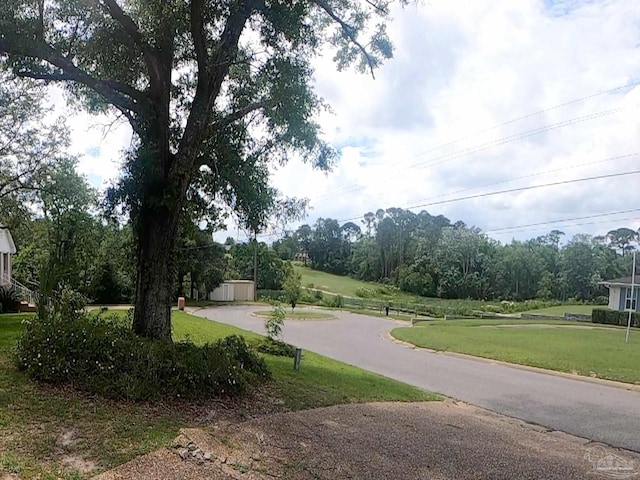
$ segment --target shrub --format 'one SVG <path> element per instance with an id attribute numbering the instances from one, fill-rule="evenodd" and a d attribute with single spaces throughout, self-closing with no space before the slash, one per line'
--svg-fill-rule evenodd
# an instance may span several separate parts
<path id="1" fill-rule="evenodd" d="M 314 290 L 313 293 L 314 298 L 319 301 L 322 301 L 323 299 L 323 292 L 320 290 Z"/>
<path id="2" fill-rule="evenodd" d="M 55 314 L 67 320 L 80 317 L 84 315 L 84 309 L 89 301 L 85 296 L 70 287 L 65 285 L 53 292 L 51 298 Z"/>
<path id="3" fill-rule="evenodd" d="M 629 313 L 624 311 L 617 311 L 604 308 L 594 308 L 592 312 L 592 323 L 627 326 Z M 636 327 L 640 327 L 640 314 L 633 311 L 632 315 L 631 326 Z"/>
<path id="4" fill-rule="evenodd" d="M 20 305 L 20 299 L 18 294 L 13 287 L 6 286 L 2 286 L 0 289 L 0 312 L 5 313 L 14 313 L 19 311 Z"/>
<path id="5" fill-rule="evenodd" d="M 374 289 L 363 287 L 358 287 L 355 291 L 355 295 L 360 298 L 372 298 L 376 296 L 376 292 Z"/>
<path id="6" fill-rule="evenodd" d="M 258 300 L 265 301 L 270 303 L 275 302 L 281 302 L 286 301 L 285 292 L 282 290 L 258 290 L 257 294 Z"/>
<path id="7" fill-rule="evenodd" d="M 233 336 L 200 347 L 188 341 L 173 343 L 143 339 L 134 334 L 127 323 L 119 317 L 83 314 L 70 319 L 57 315 L 26 321 L 24 331 L 19 339 L 16 351 L 16 365 L 33 379 L 56 384 L 69 383 L 78 388 L 113 398 L 137 400 L 167 398 L 180 398 L 201 399 L 223 394 L 228 395 L 244 393 L 253 382 L 271 377 L 266 365 L 257 354 L 253 353 L 242 337 Z"/>
<path id="8" fill-rule="evenodd" d="M 323 303 L 327 306 L 335 308 L 343 308 L 344 306 L 344 300 L 342 296 L 340 295 L 334 295 L 336 296 L 332 296 L 327 299 L 325 299 Z"/>
<path id="9" fill-rule="evenodd" d="M 289 357 L 293 358 L 295 355 L 296 348 L 289 344 L 278 340 L 274 340 L 267 338 L 258 344 L 257 350 L 262 353 L 278 356 Z"/>
<path id="10" fill-rule="evenodd" d="M 520 302 L 516 302 L 503 300 L 498 304 L 487 304 L 482 306 L 480 310 L 493 313 L 514 313 L 550 307 L 553 306 L 561 305 L 561 302 L 557 301 L 549 301 L 533 299 Z"/>

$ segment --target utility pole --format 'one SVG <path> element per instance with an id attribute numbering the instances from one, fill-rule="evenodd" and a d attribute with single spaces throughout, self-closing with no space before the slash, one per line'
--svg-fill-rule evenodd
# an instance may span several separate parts
<path id="1" fill-rule="evenodd" d="M 634 250 L 633 255 L 632 277 L 631 280 L 631 297 L 629 313 L 628 318 L 628 323 L 626 333 L 626 337 L 625 342 L 628 343 L 629 336 L 632 319 L 632 313 L 636 310 L 635 299 L 635 294 L 634 290 L 635 286 L 636 262 L 636 253 Z"/>
<path id="2" fill-rule="evenodd" d="M 254 260 L 253 279 L 254 283 L 253 287 L 254 291 L 254 301 L 257 301 L 257 273 L 258 269 L 257 252 L 257 231 L 254 231 Z"/>

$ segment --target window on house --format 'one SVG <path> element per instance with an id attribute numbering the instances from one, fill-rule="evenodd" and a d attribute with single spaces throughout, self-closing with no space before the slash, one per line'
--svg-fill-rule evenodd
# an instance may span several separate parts
<path id="1" fill-rule="evenodd" d="M 626 293 L 625 308 L 627 310 L 636 310 L 636 299 L 637 298 L 632 298 L 631 293 L 631 289 L 626 289 Z M 636 291 L 634 288 L 634 297 L 636 296 Z"/>

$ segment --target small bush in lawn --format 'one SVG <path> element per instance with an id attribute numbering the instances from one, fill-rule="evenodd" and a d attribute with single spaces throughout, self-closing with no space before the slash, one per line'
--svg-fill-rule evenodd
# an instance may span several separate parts
<path id="1" fill-rule="evenodd" d="M 372 298 L 377 296 L 377 294 L 375 290 L 370 288 L 362 287 L 363 286 L 356 288 L 355 293 L 356 296 L 360 298 Z"/>
<path id="2" fill-rule="evenodd" d="M 295 355 L 296 348 L 289 344 L 278 340 L 274 340 L 267 338 L 261 342 L 257 345 L 257 349 L 259 352 L 276 356 L 291 357 L 292 359 Z"/>
<path id="3" fill-rule="evenodd" d="M 135 335 L 126 321 L 119 317 L 84 314 L 70 319 L 57 315 L 25 321 L 25 327 L 16 349 L 17 367 L 36 380 L 53 383 L 69 383 L 78 388 L 113 398 L 138 400 L 166 398 L 206 398 L 218 395 L 243 394 L 253 382 L 271 377 L 266 365 L 257 354 L 253 353 L 242 337 L 232 336 L 201 347 L 187 341 L 175 343 L 143 339 Z"/>
<path id="4" fill-rule="evenodd" d="M 315 296 L 312 291 L 307 290 L 303 290 L 302 295 L 301 293 L 300 303 L 309 304 L 310 304 L 314 305 L 319 303 L 318 299 Z"/>
<path id="5" fill-rule="evenodd" d="M 14 288 L 9 286 L 2 286 L 0 289 L 0 313 L 15 313 L 19 311 L 20 303 L 20 299 L 18 294 Z"/>
<path id="6" fill-rule="evenodd" d="M 343 308 L 344 306 L 344 300 L 342 296 L 340 295 L 335 295 L 330 299 L 329 304 L 330 307 L 339 308 Z"/>
<path id="7" fill-rule="evenodd" d="M 53 292 L 51 298 L 55 315 L 69 320 L 73 318 L 78 318 L 84 315 L 84 309 L 89 302 L 88 298 L 66 285 L 64 285 Z"/>

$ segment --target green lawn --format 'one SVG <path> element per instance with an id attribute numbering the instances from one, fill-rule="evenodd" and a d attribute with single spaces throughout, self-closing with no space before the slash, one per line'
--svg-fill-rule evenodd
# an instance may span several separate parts
<path id="1" fill-rule="evenodd" d="M 313 288 L 346 296 L 356 297 L 355 291 L 359 288 L 366 288 L 375 289 L 385 286 L 376 283 L 357 280 L 350 277 L 330 274 L 299 265 L 294 264 L 294 270 L 302 276 L 302 285 L 306 287 L 310 284 L 313 284 Z"/>
<path id="2" fill-rule="evenodd" d="M 299 309 L 292 311 L 287 308 L 286 311 L 286 320 L 329 320 L 337 318 L 329 313 Z M 252 313 L 257 316 L 266 318 L 271 315 L 272 311 L 268 310 L 257 311 Z"/>
<path id="3" fill-rule="evenodd" d="M 522 313 L 546 315 L 553 315 L 562 316 L 566 313 L 583 314 L 587 315 L 591 315 L 593 308 L 598 307 L 593 305 L 577 304 L 579 305 L 563 305 L 527 311 Z"/>
<path id="4" fill-rule="evenodd" d="M 35 384 L 14 368 L 11 355 L 25 315 L 0 315 L 0 479 L 5 474 L 14 474 L 21 479 L 77 479 L 86 477 L 65 465 L 65 460 L 75 457 L 93 462 L 101 471 L 168 444 L 182 427 L 199 425 L 199 421 L 206 417 L 207 405 L 118 402 L 80 393 L 68 388 L 52 388 Z M 292 409 L 300 409 L 352 402 L 385 401 L 421 401 L 434 400 L 440 397 L 399 382 L 305 351 L 300 372 L 293 372 L 293 359 L 266 355 L 265 358 L 275 377 L 268 391 L 268 396 Z M 173 333 L 175 339 L 191 338 L 196 343 L 210 342 L 232 334 L 242 334 L 251 342 L 259 342 L 260 336 L 233 327 L 192 316 L 181 312 L 174 312 Z M 59 439 L 67 434 L 70 440 L 64 445 Z"/>
<path id="5" fill-rule="evenodd" d="M 623 328 L 567 328 L 579 326 L 590 327 L 572 322 L 544 322 L 536 321 L 533 325 L 524 320 L 506 322 L 501 320 L 491 321 L 471 320 L 425 322 L 412 328 L 401 328 L 393 330 L 392 335 L 396 338 L 416 345 L 441 351 L 457 352 L 519 364 L 578 374 L 631 383 L 640 383 L 640 329 L 632 330 L 629 343 L 625 345 L 625 332 Z M 515 324 L 520 326 L 507 326 Z"/>
<path id="6" fill-rule="evenodd" d="M 355 305 L 360 300 L 371 303 L 389 303 L 393 306 L 400 307 L 417 303 L 444 309 L 458 309 L 462 308 L 466 310 L 478 309 L 490 302 L 485 302 L 477 300 L 453 300 L 423 297 L 407 293 L 379 283 L 362 281 L 346 276 L 341 276 L 315 270 L 298 264 L 294 264 L 295 271 L 301 275 L 303 286 L 349 297 L 355 298 Z M 371 298 L 359 299 L 355 292 L 360 288 L 367 289 L 376 293 Z"/>

